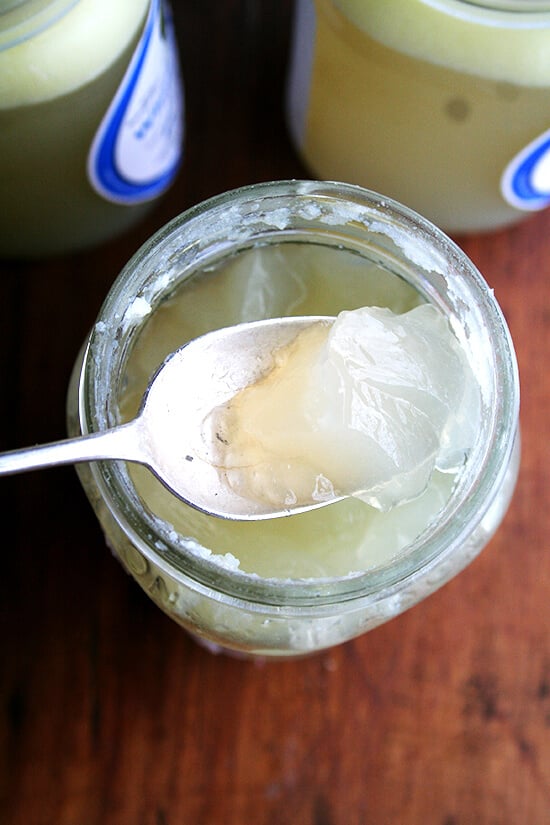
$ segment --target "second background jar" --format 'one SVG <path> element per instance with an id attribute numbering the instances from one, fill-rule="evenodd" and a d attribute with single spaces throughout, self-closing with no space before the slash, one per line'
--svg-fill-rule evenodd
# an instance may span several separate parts
<path id="1" fill-rule="evenodd" d="M 516 221 L 550 202 L 550 3 L 508 0 L 471 3 L 458 0 L 361 0 L 297 0 L 288 97 L 288 118 L 292 139 L 311 172 L 321 178 L 353 182 L 396 198 L 451 233 L 492 230 Z"/>

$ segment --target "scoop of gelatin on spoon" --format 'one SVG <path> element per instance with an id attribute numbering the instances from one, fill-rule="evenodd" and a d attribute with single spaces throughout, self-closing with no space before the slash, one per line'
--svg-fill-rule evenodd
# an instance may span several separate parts
<path id="1" fill-rule="evenodd" d="M 241 324 L 208 333 L 189 342 L 170 355 L 151 378 L 138 415 L 129 423 L 74 438 L 0 454 L 0 476 L 61 465 L 104 460 L 124 460 L 145 465 L 178 497 L 191 506 L 217 517 L 244 521 L 280 517 L 327 505 L 341 497 L 306 504 L 298 503 L 275 509 L 267 503 L 244 498 L 226 484 L 213 459 L 214 452 L 204 433 L 204 421 L 214 409 L 224 404 L 243 389 L 259 380 L 271 368 L 274 353 L 291 342 L 301 331 L 314 324 L 330 325 L 334 319 L 322 316 L 308 316 L 271 319 Z"/>

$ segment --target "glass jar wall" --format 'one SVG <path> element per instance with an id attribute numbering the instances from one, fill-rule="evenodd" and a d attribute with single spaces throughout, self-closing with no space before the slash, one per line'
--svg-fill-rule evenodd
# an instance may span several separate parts
<path id="1" fill-rule="evenodd" d="M 75 368 L 69 396 L 70 433 L 102 430 L 134 415 L 150 375 L 167 354 L 201 332 L 242 321 L 296 314 L 333 314 L 369 304 L 386 305 L 399 313 L 428 300 L 445 315 L 465 352 L 479 383 L 483 412 L 475 444 L 461 473 L 414 508 L 381 519 L 361 502 L 343 502 L 307 514 L 265 522 L 233 523 L 207 516 L 176 500 L 144 469 L 121 462 L 104 462 L 80 468 L 82 482 L 114 553 L 154 601 L 176 621 L 210 647 L 250 655 L 281 657 L 310 653 L 345 641 L 391 618 L 427 596 L 469 563 L 489 540 L 506 511 L 516 479 L 518 459 L 518 380 L 515 358 L 507 327 L 490 289 L 465 255 L 435 227 L 400 205 L 354 186 L 309 182 L 283 182 L 248 187 L 216 197 L 176 218 L 140 249 L 115 282 Z"/>

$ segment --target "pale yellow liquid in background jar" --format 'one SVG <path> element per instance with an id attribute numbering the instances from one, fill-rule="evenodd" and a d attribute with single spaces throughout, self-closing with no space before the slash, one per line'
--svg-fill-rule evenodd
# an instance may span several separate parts
<path id="1" fill-rule="evenodd" d="M 539 199 L 518 203 L 517 197 L 506 192 L 505 172 L 518 154 L 550 128 L 550 3 L 508 3 L 508 8 L 525 9 L 521 12 L 485 8 L 489 3 L 472 4 L 451 0 L 298 0 L 294 48 L 289 87 L 289 126 L 296 146 L 312 173 L 320 178 L 353 182 L 400 200 L 444 229 L 454 233 L 489 230 L 509 224 L 550 202 L 550 164 L 547 156 L 538 173 Z"/>
<path id="2" fill-rule="evenodd" d="M 151 5 L 151 0 L 0 0 L 0 257 L 31 257 L 77 249 L 102 241 L 127 228 L 141 218 L 150 205 L 150 201 L 127 204 L 116 203 L 96 191 L 91 184 L 87 172 L 88 157 L 96 134 L 122 82 L 141 37 Z"/>

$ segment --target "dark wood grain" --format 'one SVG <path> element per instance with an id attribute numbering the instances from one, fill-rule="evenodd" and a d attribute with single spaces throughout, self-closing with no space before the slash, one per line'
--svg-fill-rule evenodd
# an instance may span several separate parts
<path id="1" fill-rule="evenodd" d="M 309 660 L 259 665 L 207 654 L 154 607 L 110 555 L 71 468 L 2 480 L 1 638 L 0 821 L 9 825 L 409 825 L 548 825 L 550 814 L 550 217 L 547 211 L 504 233 L 457 239 L 494 288 L 514 335 L 522 377 L 523 461 L 517 493 L 502 528 L 486 550 L 464 573 L 413 610 L 362 638 Z M 274 0 L 180 0 L 174 3 L 187 90 L 187 135 L 185 163 L 176 187 L 144 223 L 122 238 L 89 253 L 26 264 L 5 262 L 1 265 L 0 346 L 0 449 L 63 436 L 65 390 L 75 355 L 115 275 L 137 247 L 168 218 L 208 196 L 243 183 L 306 175 L 289 144 L 281 112 L 291 4 Z"/>

